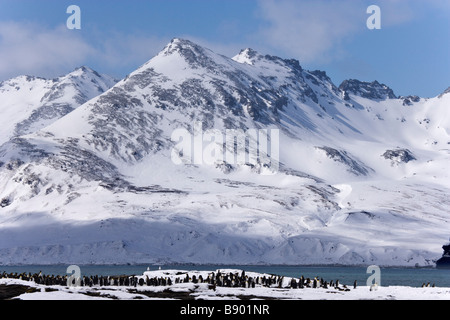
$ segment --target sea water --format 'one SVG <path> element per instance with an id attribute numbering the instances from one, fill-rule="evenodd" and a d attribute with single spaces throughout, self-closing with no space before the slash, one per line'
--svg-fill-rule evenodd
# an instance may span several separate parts
<path id="1" fill-rule="evenodd" d="M 222 269 L 236 269 L 254 272 L 271 274 L 289 277 L 301 278 L 302 274 L 305 278 L 322 278 L 326 281 L 337 280 L 342 284 L 353 285 L 355 279 L 359 286 L 366 285 L 367 280 L 372 274 L 367 272 L 367 267 L 333 266 L 267 266 L 211 265 L 79 265 L 83 276 L 99 275 L 106 276 L 129 275 L 142 275 L 147 269 L 156 270 L 172 269 L 190 271 L 214 271 Z M 381 286 L 400 286 L 421 287 L 423 283 L 433 285 L 437 287 L 450 287 L 450 269 L 423 268 L 381 267 Z M 23 265 L 21 266 L 0 266 L 0 272 L 35 273 L 41 272 L 47 275 L 67 275 L 67 269 L 68 265 Z"/>

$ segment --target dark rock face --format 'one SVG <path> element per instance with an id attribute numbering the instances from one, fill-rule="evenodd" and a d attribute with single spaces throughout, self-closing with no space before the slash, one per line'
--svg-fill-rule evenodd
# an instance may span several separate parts
<path id="1" fill-rule="evenodd" d="M 450 243 L 449 245 L 445 245 L 442 247 L 444 251 L 444 253 L 442 257 L 436 262 L 436 266 L 437 268 L 441 268 L 450 269 Z"/>
<path id="2" fill-rule="evenodd" d="M 11 204 L 11 200 L 8 198 L 3 198 L 0 202 L 0 207 L 4 208 L 5 207 L 9 206 Z"/>
<path id="3" fill-rule="evenodd" d="M 339 88 L 343 93 L 349 93 L 369 99 L 376 100 L 396 99 L 397 98 L 392 89 L 385 85 L 386 84 L 381 84 L 377 81 L 370 82 L 364 82 L 357 80 L 352 79 L 343 81 Z"/>
<path id="4" fill-rule="evenodd" d="M 388 150 L 382 155 L 385 159 L 390 160 L 391 160 L 395 163 L 407 163 L 411 161 L 417 160 L 409 149 L 398 149 L 396 150 Z"/>
<path id="5" fill-rule="evenodd" d="M 415 103 L 420 102 L 421 98 L 417 96 L 409 96 L 405 97 L 401 96 L 403 97 L 398 97 L 403 100 L 403 106 L 411 106 Z"/>

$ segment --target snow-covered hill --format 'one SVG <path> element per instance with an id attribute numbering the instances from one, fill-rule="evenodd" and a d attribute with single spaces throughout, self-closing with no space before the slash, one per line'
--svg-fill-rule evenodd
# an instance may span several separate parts
<path id="1" fill-rule="evenodd" d="M 336 87 L 324 71 L 305 71 L 296 60 L 287 60 L 246 49 L 231 59 L 183 39 L 173 39 L 160 53 L 114 86 L 45 126 L 15 134 L 14 127 L 1 135 L 6 142 L 0 149 L 0 263 L 155 263 L 160 262 L 246 264 L 335 264 L 429 265 L 441 255 L 441 246 L 449 237 L 449 178 L 448 170 L 450 143 L 449 92 L 434 98 L 397 97 L 392 89 L 376 81 L 368 83 L 350 79 Z M 248 158 L 244 161 L 231 161 L 225 157 L 216 158 L 220 152 L 251 151 L 251 134 L 246 144 L 241 140 L 226 145 L 219 137 L 230 129 L 246 133 L 259 130 L 259 147 L 265 141 L 279 151 L 277 166 Z M 182 146 L 192 146 L 194 157 L 181 166 L 173 161 L 174 150 L 186 160 L 189 150 L 174 149 L 181 143 L 173 135 L 181 129 L 191 134 Z M 206 161 L 206 150 L 215 149 L 216 162 Z M 206 131 L 218 133 L 212 141 Z M 205 136 L 199 136 L 199 123 Z"/>

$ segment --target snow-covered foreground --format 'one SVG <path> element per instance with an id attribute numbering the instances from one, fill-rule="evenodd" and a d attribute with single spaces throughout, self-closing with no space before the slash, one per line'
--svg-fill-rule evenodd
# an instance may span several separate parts
<path id="1" fill-rule="evenodd" d="M 341 290 L 334 287 L 322 288 L 312 288 L 294 289 L 289 286 L 292 278 L 284 277 L 281 286 L 275 285 L 267 286 L 257 285 L 253 288 L 213 287 L 207 283 L 196 283 L 190 282 L 176 283 L 176 278 L 183 279 L 187 273 L 190 279 L 202 277 L 206 279 L 212 272 L 202 271 L 160 270 L 158 271 L 148 271 L 138 278 L 158 278 L 171 279 L 173 283 L 169 286 L 139 286 L 97 286 L 87 287 L 47 286 L 28 281 L 16 279 L 0 279 L 0 292 L 4 292 L 15 285 L 19 285 L 28 287 L 16 296 L 8 298 L 24 300 L 131 300 L 139 299 L 152 300 L 294 300 L 450 300 L 450 288 L 435 288 L 431 287 L 419 288 L 395 286 L 378 287 L 375 291 L 366 286 L 348 286 L 349 291 L 343 291 L 343 284 L 340 285 Z M 246 277 L 271 277 L 272 275 L 247 272 Z M 222 274 L 233 273 L 241 274 L 242 270 L 221 270 Z"/>

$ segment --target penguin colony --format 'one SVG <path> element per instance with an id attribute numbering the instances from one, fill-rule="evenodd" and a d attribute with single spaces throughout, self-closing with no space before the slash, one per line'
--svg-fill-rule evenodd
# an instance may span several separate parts
<path id="1" fill-rule="evenodd" d="M 156 278 L 149 279 L 147 276 L 146 282 L 143 278 L 139 278 L 135 276 L 100 276 L 96 275 L 88 277 L 84 276 L 74 280 L 73 284 L 77 283 L 81 286 L 91 287 L 94 286 L 132 286 L 136 287 L 138 285 L 143 286 L 144 284 L 156 286 L 163 285 L 171 285 L 170 279 Z M 67 286 L 67 283 L 69 276 L 51 275 L 44 275 L 42 272 L 33 274 L 29 273 L 8 273 L 4 272 L 0 275 L 0 279 L 4 278 L 7 279 L 16 279 L 26 281 L 31 281 L 41 285 L 51 286 L 56 285 Z"/>
<path id="2" fill-rule="evenodd" d="M 197 276 L 195 275 L 190 276 L 187 272 L 183 277 L 177 277 L 173 280 L 169 277 L 158 277 L 116 276 L 84 276 L 76 280 L 79 285 L 88 287 L 97 286 L 125 286 L 129 287 L 146 286 L 170 286 L 175 283 L 207 283 L 210 289 L 214 289 L 217 287 L 254 288 L 258 286 L 284 288 L 296 289 L 313 288 L 335 289 L 341 291 L 351 291 L 346 285 L 341 285 L 338 280 L 325 281 L 321 278 L 316 277 L 312 279 L 303 276 L 299 279 L 292 278 L 288 285 L 283 287 L 284 277 L 275 275 L 251 277 L 247 276 L 243 270 L 241 274 L 237 273 L 223 273 L 221 271 L 209 273 L 207 278 L 203 278 L 202 275 Z M 33 274 L 29 273 L 8 273 L 4 272 L 0 274 L 0 279 L 16 279 L 35 282 L 36 284 L 50 286 L 56 285 L 67 286 L 68 276 L 43 275 L 42 272 Z M 354 281 L 353 288 L 357 289 L 357 281 Z M 430 287 L 430 283 L 422 286 L 423 287 Z M 433 283 L 432 287 L 436 286 Z"/>
<path id="3" fill-rule="evenodd" d="M 327 282 L 320 278 L 316 277 L 312 279 L 303 277 L 296 279 L 292 278 L 289 284 L 283 287 L 284 277 L 275 275 L 251 277 L 247 276 L 244 271 L 237 273 L 223 273 L 221 271 L 209 273 L 207 278 L 200 276 L 186 274 L 173 280 L 169 277 L 155 277 L 119 276 L 85 276 L 78 278 L 76 282 L 81 286 L 127 286 L 131 287 L 144 286 L 170 286 L 174 283 L 207 283 L 210 289 L 215 289 L 215 287 L 255 288 L 257 286 L 298 289 L 311 288 L 334 288 L 341 291 L 351 291 L 346 285 L 340 285 L 339 280 Z M 58 285 L 67 286 L 68 276 L 43 275 L 42 272 L 33 274 L 29 273 L 8 273 L 4 272 L 0 274 L 0 278 L 17 279 L 27 281 L 32 281 L 37 284 L 49 286 Z M 355 280 L 353 287 L 356 288 L 357 284 Z"/>

